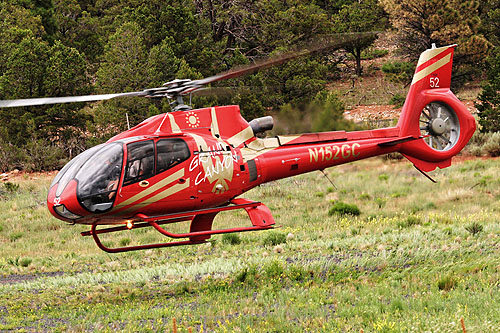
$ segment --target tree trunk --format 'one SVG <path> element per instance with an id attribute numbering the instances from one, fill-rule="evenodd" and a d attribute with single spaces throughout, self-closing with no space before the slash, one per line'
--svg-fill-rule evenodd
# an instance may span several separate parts
<path id="1" fill-rule="evenodd" d="M 357 76 L 361 76 L 362 74 L 361 57 L 361 48 L 357 48 L 353 51 L 355 51 L 356 65 L 356 69 L 355 71 Z"/>

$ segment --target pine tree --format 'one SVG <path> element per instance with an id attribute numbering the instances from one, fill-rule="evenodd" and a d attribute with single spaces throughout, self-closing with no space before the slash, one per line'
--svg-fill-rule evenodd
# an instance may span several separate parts
<path id="1" fill-rule="evenodd" d="M 480 122 L 482 132 L 496 132 L 500 131 L 500 48 L 496 47 L 488 59 L 487 63 L 488 67 L 487 76 L 487 80 L 483 87 L 482 91 L 479 96 L 479 101 L 476 105 L 479 112 L 479 124 Z"/>
<path id="2" fill-rule="evenodd" d="M 471 74 L 477 71 L 481 62 L 486 58 L 490 44 L 483 36 L 479 34 L 480 22 L 478 11 L 478 1 L 472 0 L 463 1 L 459 0 L 381 0 L 397 33 L 400 50 L 412 60 L 416 60 L 421 52 L 431 47 L 434 42 L 438 46 L 458 44 L 454 59 L 454 85 L 464 80 Z"/>
<path id="3" fill-rule="evenodd" d="M 148 53 L 144 44 L 144 32 L 138 24 L 133 22 L 128 22 L 119 27 L 115 33 L 110 37 L 105 49 L 103 60 L 97 72 L 97 88 L 100 93 L 113 93 L 139 91 L 152 86 L 148 75 L 147 64 Z M 126 115 L 127 113 L 132 125 L 136 125 L 147 117 L 150 103 L 147 99 L 131 98 L 121 98 L 99 103 L 95 114 L 97 123 L 102 126 L 100 133 L 109 136 L 127 128 Z M 102 133 L 102 129 L 106 129 L 110 133 Z"/>
<path id="4" fill-rule="evenodd" d="M 335 20 L 336 30 L 343 33 L 350 32 L 365 32 L 385 30 L 387 23 L 386 15 L 382 8 L 378 5 L 378 0 L 365 0 L 363 1 L 355 1 L 349 4 L 343 5 L 337 15 L 334 16 Z M 377 36 L 375 34 L 362 37 L 346 46 L 346 50 L 354 56 L 356 61 L 356 75 L 361 76 L 362 72 L 361 59 L 361 52 L 372 45 Z"/>

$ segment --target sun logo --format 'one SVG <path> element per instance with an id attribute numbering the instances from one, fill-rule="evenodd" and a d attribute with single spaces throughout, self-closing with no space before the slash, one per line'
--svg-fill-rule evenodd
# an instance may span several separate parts
<path id="1" fill-rule="evenodd" d="M 200 124 L 200 120 L 197 114 L 193 112 L 188 112 L 185 119 L 186 119 L 186 123 L 187 123 L 189 127 L 194 128 L 198 127 Z"/>

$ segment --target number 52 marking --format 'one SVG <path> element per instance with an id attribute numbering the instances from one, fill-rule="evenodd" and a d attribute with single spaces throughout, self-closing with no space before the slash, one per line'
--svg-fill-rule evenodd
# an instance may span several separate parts
<path id="1" fill-rule="evenodd" d="M 430 87 L 433 88 L 439 88 L 439 78 L 437 77 L 430 77 Z"/>

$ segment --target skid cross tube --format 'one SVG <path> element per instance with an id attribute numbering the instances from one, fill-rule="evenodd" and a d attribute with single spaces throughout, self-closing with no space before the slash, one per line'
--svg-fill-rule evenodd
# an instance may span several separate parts
<path id="1" fill-rule="evenodd" d="M 233 228 L 213 230 L 202 231 L 185 233 L 179 234 L 171 233 L 160 227 L 157 223 L 153 222 L 148 223 L 155 228 L 159 232 L 166 236 L 173 238 L 184 238 L 188 237 L 201 236 L 218 234 L 229 233 L 240 232 L 260 230 L 270 229 L 274 226 L 266 226 L 262 227 L 258 226 L 254 227 L 247 227 Z"/>
<path id="2" fill-rule="evenodd" d="M 233 205 L 198 210 L 150 217 L 144 214 L 138 214 L 134 217 L 140 220 L 129 229 L 127 226 L 118 226 L 97 230 L 97 224 L 93 224 L 90 231 L 82 232 L 81 236 L 92 236 L 98 247 L 105 252 L 114 253 L 156 248 L 198 244 L 205 243 L 211 235 L 229 233 L 242 232 L 273 229 L 274 221 L 271 215 L 266 215 L 269 209 L 261 203 L 240 198 L 232 201 Z M 99 238 L 98 234 L 108 233 L 145 227 L 154 227 L 157 231 L 166 236 L 172 238 L 189 238 L 189 240 L 124 247 L 115 248 L 111 248 L 104 246 Z M 213 219 L 218 212 L 225 211 L 234 210 L 237 209 L 245 209 L 249 216 L 253 226 L 249 227 L 243 227 L 211 230 Z M 191 231 L 186 233 L 172 233 L 159 226 L 161 225 L 185 221 L 191 219 Z M 197 221 L 198 217 L 202 219 Z"/>

